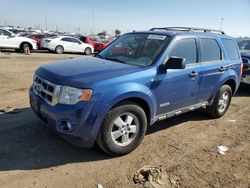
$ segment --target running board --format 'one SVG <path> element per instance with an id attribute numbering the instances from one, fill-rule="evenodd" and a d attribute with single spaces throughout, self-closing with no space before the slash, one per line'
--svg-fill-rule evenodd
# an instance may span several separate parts
<path id="1" fill-rule="evenodd" d="M 184 113 L 193 111 L 194 110 L 201 108 L 204 108 L 209 105 L 209 102 L 207 101 L 205 102 L 199 103 L 194 105 L 183 108 L 173 111 L 163 114 L 159 115 L 156 117 L 156 121 L 160 121 L 174 116 L 177 116 Z"/>

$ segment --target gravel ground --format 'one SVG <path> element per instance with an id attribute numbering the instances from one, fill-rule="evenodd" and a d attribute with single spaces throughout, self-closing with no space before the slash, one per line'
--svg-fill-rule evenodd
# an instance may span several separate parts
<path id="1" fill-rule="evenodd" d="M 21 188 L 34 187 L 53 188 L 84 187 L 88 188 L 97 187 L 98 182 L 105 188 L 138 187 L 250 187 L 250 87 L 244 86 L 240 87 L 226 115 L 219 119 L 212 119 L 198 111 L 189 113 L 157 123 L 149 128 L 143 143 L 133 152 L 125 156 L 115 158 L 105 155 L 97 146 L 90 149 L 79 148 L 69 144 L 42 125 L 32 112 L 28 102 L 28 89 L 31 84 L 34 70 L 43 64 L 62 59 L 80 56 L 73 54 L 65 54 L 61 55 L 45 53 L 34 53 L 27 55 L 12 53 L 0 53 L 0 181 L 0 188 L 11 188 L 16 187 Z M 143 167 L 148 165 L 160 170 L 162 174 L 161 181 L 156 184 L 135 184 L 133 180 L 134 174 Z M 225 155 L 221 155 L 216 152 L 216 146 L 223 145 L 229 148 Z M 9 110 L 14 110 L 13 113 L 3 113 Z"/>

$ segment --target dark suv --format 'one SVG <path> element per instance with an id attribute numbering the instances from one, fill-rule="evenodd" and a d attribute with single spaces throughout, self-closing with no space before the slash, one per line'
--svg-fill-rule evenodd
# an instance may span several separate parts
<path id="1" fill-rule="evenodd" d="M 244 84 L 246 84 L 250 85 L 250 39 L 245 39 L 247 40 L 243 40 L 240 42 L 238 44 L 241 54 L 243 62 L 243 70 L 241 82 Z"/>
<path id="2" fill-rule="evenodd" d="M 161 120 L 200 108 L 204 108 L 212 117 L 219 118 L 225 114 L 230 104 L 231 98 L 238 88 L 241 78 L 242 67 L 240 54 L 235 40 L 220 31 L 195 28 L 154 28 L 149 31 L 127 33 L 116 40 L 95 57 L 88 57 L 66 60 L 42 66 L 36 70 L 32 87 L 30 89 L 30 104 L 35 113 L 47 126 L 72 143 L 86 147 L 91 147 L 95 142 L 106 152 L 110 154 L 119 155 L 128 153 L 135 149 L 143 140 L 147 127 Z"/>

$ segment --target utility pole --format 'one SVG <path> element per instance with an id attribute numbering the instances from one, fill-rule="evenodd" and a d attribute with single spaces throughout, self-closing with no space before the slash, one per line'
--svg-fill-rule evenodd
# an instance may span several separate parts
<path id="1" fill-rule="evenodd" d="M 93 28 L 93 32 L 95 35 L 95 19 L 94 10 L 92 10 L 92 16 Z"/>
<path id="2" fill-rule="evenodd" d="M 220 21 L 220 26 L 219 30 L 221 30 L 223 25 L 224 18 L 221 18 Z"/>
<path id="3" fill-rule="evenodd" d="M 47 15 L 45 18 L 45 29 L 47 32 Z"/>

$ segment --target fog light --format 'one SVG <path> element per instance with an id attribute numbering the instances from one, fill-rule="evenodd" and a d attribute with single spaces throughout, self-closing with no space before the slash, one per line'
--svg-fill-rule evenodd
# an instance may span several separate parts
<path id="1" fill-rule="evenodd" d="M 66 120 L 61 120 L 60 122 L 59 120 L 58 127 L 58 128 L 60 132 L 64 132 L 64 133 L 73 131 L 75 128 L 75 124 L 70 121 Z"/>

